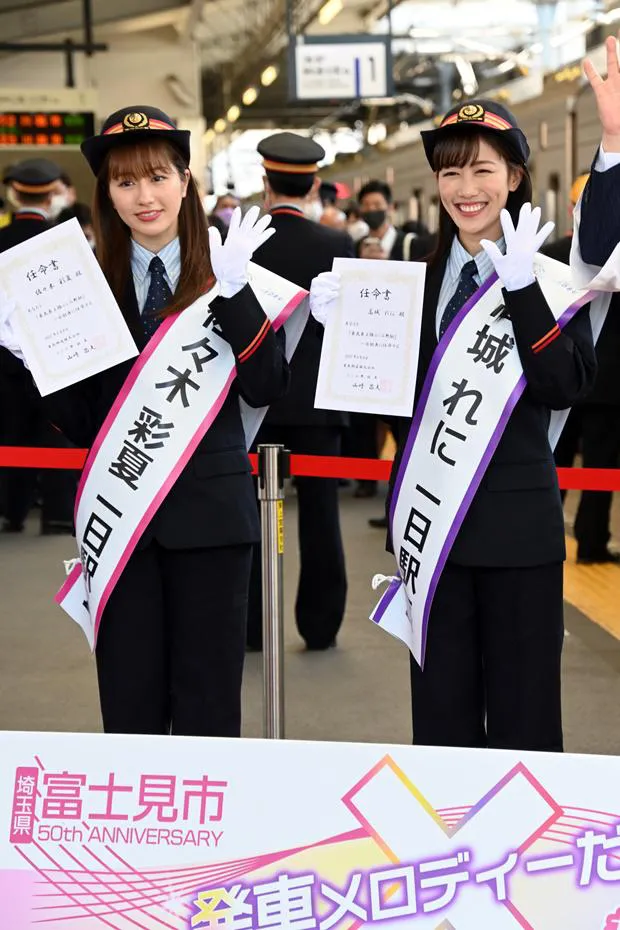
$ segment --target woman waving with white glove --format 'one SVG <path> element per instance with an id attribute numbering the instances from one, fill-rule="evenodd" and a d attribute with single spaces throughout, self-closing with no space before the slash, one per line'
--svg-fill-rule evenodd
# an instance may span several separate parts
<path id="1" fill-rule="evenodd" d="M 247 266 L 255 250 L 273 234 L 268 216 L 258 220 L 258 208 L 251 208 L 243 219 L 236 209 L 224 244 L 216 229 L 208 229 L 197 187 L 189 169 L 191 133 L 177 129 L 165 112 L 143 105 L 118 111 L 106 119 L 100 134 L 83 142 L 82 150 L 97 180 L 93 212 L 97 241 L 97 257 L 140 351 L 146 348 L 164 319 L 182 314 L 217 283 L 219 294 L 208 304 L 218 333 L 232 349 L 234 378 L 228 390 L 209 388 L 208 348 L 207 323 L 200 323 L 186 360 L 207 387 L 193 398 L 197 419 L 193 442 L 167 450 L 174 467 L 136 529 L 137 542 L 117 577 L 103 609 L 95 651 L 103 725 L 106 732 L 219 736 L 240 736 L 241 688 L 252 545 L 260 540 L 260 528 L 239 400 L 260 408 L 285 394 L 290 372 L 279 339 L 248 283 Z M 51 421 L 78 446 L 97 446 L 96 440 L 110 413 L 124 404 L 133 365 L 147 364 L 142 359 L 121 364 L 44 399 Z M 161 408 L 136 410 L 136 430 L 154 429 L 175 437 L 175 409 L 162 391 Z M 0 309 L 0 340 L 18 355 L 8 305 Z M 148 453 L 126 441 L 134 458 Z M 118 455 L 114 477 L 125 480 Z M 162 372 L 170 361 L 162 348 Z M 166 339 L 152 347 L 158 353 Z"/>
<path id="2" fill-rule="evenodd" d="M 483 98 L 460 105 L 446 114 L 437 129 L 422 133 L 426 155 L 436 178 L 440 205 L 438 246 L 427 267 L 413 420 L 402 421 L 387 503 L 390 526 L 388 548 L 395 552 L 402 584 L 414 590 L 424 543 L 418 500 L 404 499 L 403 489 L 423 480 L 417 472 L 408 483 L 399 469 L 407 470 L 417 443 L 424 443 L 436 455 L 440 444 L 435 503 L 459 480 L 461 464 L 475 454 L 454 421 L 439 445 L 434 428 L 443 424 L 426 422 L 428 383 L 423 401 L 419 401 L 426 378 L 433 381 L 449 344 L 452 370 L 443 369 L 446 381 L 486 409 L 459 369 L 458 352 L 471 364 L 471 345 L 457 339 L 465 308 L 474 307 L 495 272 L 500 280 L 503 298 L 504 344 L 517 351 L 526 383 L 508 418 L 497 426 L 469 494 L 466 483 L 454 531 L 447 525 L 444 547 L 447 555 L 432 596 L 425 634 L 424 668 L 411 659 L 413 741 L 420 744 L 558 751 L 562 749 L 560 667 L 563 638 L 562 562 L 565 557 L 563 514 L 555 467 L 548 437 L 550 409 L 564 409 L 587 394 L 595 377 L 596 363 L 587 312 L 581 311 L 561 330 L 535 278 L 534 257 L 554 226 L 549 223 L 540 228 L 540 209 L 531 207 L 532 191 L 527 165 L 529 150 L 526 137 L 507 108 Z M 318 276 L 311 289 L 311 311 L 324 323 L 338 294 L 338 278 L 332 274 Z M 499 343 L 492 320 L 477 336 Z M 468 422 L 474 429 L 482 414 L 470 410 Z"/>

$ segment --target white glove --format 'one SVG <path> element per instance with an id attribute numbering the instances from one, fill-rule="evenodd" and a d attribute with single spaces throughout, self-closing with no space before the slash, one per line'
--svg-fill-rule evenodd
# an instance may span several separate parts
<path id="1" fill-rule="evenodd" d="M 506 252 L 503 256 L 495 243 L 485 239 L 480 240 L 480 244 L 491 260 L 502 284 L 509 291 L 517 290 L 532 284 L 535 280 L 533 269 L 533 258 L 556 225 L 552 222 L 548 222 L 538 231 L 541 213 L 540 207 L 532 208 L 531 203 L 525 203 L 521 208 L 516 229 L 506 208 L 501 211 L 500 218 L 506 245 Z"/>
<path id="2" fill-rule="evenodd" d="M 232 297 L 247 284 L 247 266 L 255 250 L 267 241 L 276 231 L 273 227 L 268 228 L 271 222 L 271 215 L 266 215 L 259 219 L 260 207 L 252 206 L 241 220 L 241 208 L 236 207 L 232 215 L 226 239 L 223 244 L 218 228 L 212 227 L 208 229 L 211 262 L 214 274 L 219 283 L 221 296 Z"/>
<path id="3" fill-rule="evenodd" d="M 28 366 L 20 346 L 17 341 L 13 327 L 11 323 L 11 319 L 16 309 L 16 305 L 14 301 L 10 300 L 4 291 L 0 291 L 0 345 L 7 349 L 24 364 L 28 370 Z"/>
<path id="4" fill-rule="evenodd" d="M 340 294 L 341 280 L 340 274 L 336 272 L 331 271 L 321 273 L 312 280 L 309 295 L 309 305 L 311 314 L 321 325 L 325 326 L 328 316 Z"/>

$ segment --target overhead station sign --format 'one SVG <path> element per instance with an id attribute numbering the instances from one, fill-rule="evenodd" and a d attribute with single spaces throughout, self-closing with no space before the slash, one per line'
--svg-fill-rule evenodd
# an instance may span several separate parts
<path id="1" fill-rule="evenodd" d="M 0 87 L 0 147 L 29 146 L 63 147 L 70 146 L 79 146 L 85 138 L 94 135 L 97 95 L 95 91 L 72 88 L 56 88 L 44 89 Z"/>
<path id="2" fill-rule="evenodd" d="M 357 98 L 389 96 L 392 91 L 391 58 L 388 38 L 380 36 L 341 35 L 326 37 L 306 37 L 292 45 L 291 78 L 291 97 L 300 100 L 349 100 Z"/>
<path id="3" fill-rule="evenodd" d="M 81 112 L 77 113 L 59 112 L 44 113 L 40 112 L 0 112 L 0 146 L 78 146 L 88 137 L 94 135 L 94 112 Z"/>

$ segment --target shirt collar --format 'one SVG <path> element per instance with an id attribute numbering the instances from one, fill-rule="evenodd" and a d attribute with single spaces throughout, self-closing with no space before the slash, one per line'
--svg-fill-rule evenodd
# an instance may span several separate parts
<path id="1" fill-rule="evenodd" d="M 296 203 L 282 201 L 271 205 L 269 209 L 271 213 L 275 209 L 292 209 L 298 212 L 303 215 L 305 215 L 304 212 L 303 207 Z"/>
<path id="2" fill-rule="evenodd" d="M 15 214 L 16 216 L 23 213 L 30 214 L 37 214 L 42 218 L 46 220 L 49 218 L 49 214 L 42 208 L 34 206 L 35 207 L 24 207 L 26 206 L 20 208 Z"/>
<path id="3" fill-rule="evenodd" d="M 390 225 L 381 240 L 381 249 L 389 256 L 395 243 L 397 236 L 397 232 L 394 226 Z"/>
<path id="4" fill-rule="evenodd" d="M 131 241 L 131 266 L 134 279 L 143 282 L 148 274 L 150 262 L 156 253 L 165 266 L 167 276 L 173 285 L 173 292 L 178 282 L 178 270 L 180 266 L 180 242 L 178 236 L 157 253 L 151 252 L 133 239 Z"/>
<path id="5" fill-rule="evenodd" d="M 494 265 L 484 249 L 481 249 L 476 256 L 472 256 L 464 247 L 456 235 L 453 240 L 448 261 L 448 266 L 450 273 L 457 277 L 460 273 L 463 266 L 469 261 L 474 260 L 477 268 L 477 276 L 483 284 L 495 271 Z M 501 237 L 495 242 L 501 252 L 505 253 L 505 237 Z"/>

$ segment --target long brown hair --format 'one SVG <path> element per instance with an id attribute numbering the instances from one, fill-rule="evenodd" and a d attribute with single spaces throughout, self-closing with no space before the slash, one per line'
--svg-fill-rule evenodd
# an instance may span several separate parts
<path id="1" fill-rule="evenodd" d="M 131 272 L 131 233 L 114 208 L 109 193 L 109 182 L 114 179 L 148 177 L 158 173 L 165 165 L 172 166 L 183 180 L 188 166 L 179 151 L 169 143 L 160 138 L 152 141 L 119 146 L 108 153 L 97 178 L 93 204 L 93 224 L 97 245 L 97 258 L 114 295 L 121 307 Z M 160 316 L 176 314 L 196 301 L 214 281 L 210 259 L 206 218 L 194 179 L 190 174 L 186 196 L 182 200 L 179 215 L 179 235 L 181 255 L 181 272 L 177 288 L 172 300 Z"/>
<path id="2" fill-rule="evenodd" d="M 525 164 L 516 156 L 513 148 L 501 138 L 501 134 L 465 131 L 448 133 L 436 144 L 433 155 L 434 167 L 436 174 L 443 169 L 453 167 L 462 168 L 477 160 L 481 139 L 489 144 L 511 169 L 521 170 L 521 180 L 516 190 L 509 192 L 506 207 L 516 225 L 521 205 L 532 200 L 532 184 L 529 172 Z M 458 228 L 443 205 L 439 200 L 439 225 L 437 245 L 429 261 L 431 268 L 439 265 L 451 247 L 454 238 L 458 233 Z"/>

